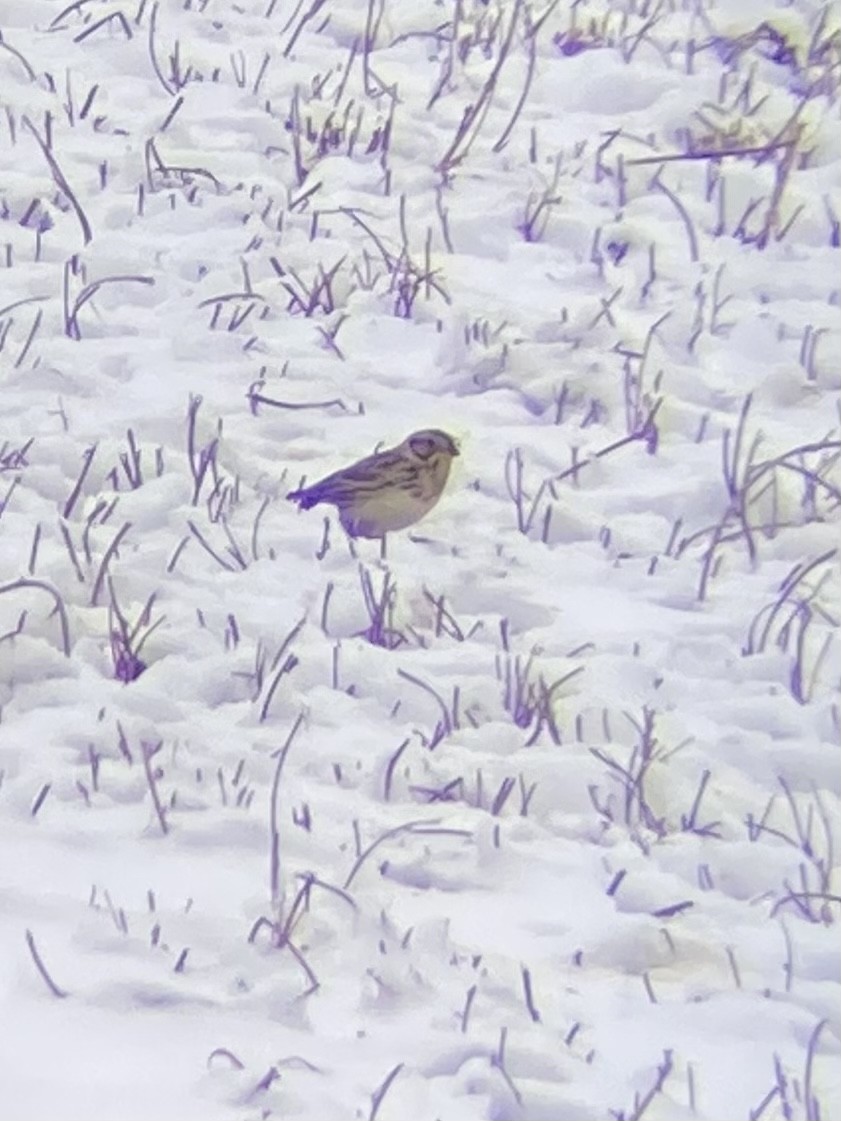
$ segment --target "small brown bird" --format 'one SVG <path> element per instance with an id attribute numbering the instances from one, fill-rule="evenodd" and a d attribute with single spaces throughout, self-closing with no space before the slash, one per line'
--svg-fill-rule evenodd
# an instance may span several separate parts
<path id="1" fill-rule="evenodd" d="M 305 510 L 323 502 L 337 507 L 341 524 L 351 537 L 381 538 L 384 544 L 386 533 L 406 528 L 418 521 L 436 505 L 447 482 L 453 457 L 460 455 L 457 444 L 448 434 L 435 428 L 415 432 L 396 447 L 374 454 L 330 475 L 310 486 L 291 492 L 287 497 Z"/>

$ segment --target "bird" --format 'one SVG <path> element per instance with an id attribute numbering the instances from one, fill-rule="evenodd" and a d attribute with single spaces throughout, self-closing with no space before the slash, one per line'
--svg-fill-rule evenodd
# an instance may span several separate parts
<path id="1" fill-rule="evenodd" d="M 329 475 L 310 486 L 288 493 L 287 498 L 305 510 L 322 503 L 333 505 L 338 509 L 340 523 L 351 538 L 380 538 L 382 556 L 385 556 L 385 534 L 407 528 L 421 519 L 436 505 L 447 483 L 453 458 L 460 454 L 456 441 L 443 430 L 425 429 L 416 432 L 394 447 L 373 454 Z"/>

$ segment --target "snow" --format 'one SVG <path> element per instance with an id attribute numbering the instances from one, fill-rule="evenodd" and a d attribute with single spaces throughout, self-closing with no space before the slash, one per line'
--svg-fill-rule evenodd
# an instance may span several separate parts
<path id="1" fill-rule="evenodd" d="M 0 995 L 2 1116 L 21 1121 L 433 1118 L 449 1121 L 826 1119 L 841 1115 L 839 954 L 841 369 L 838 12 L 809 0 L 777 5 L 486 2 L 134 0 L 6 0 L 0 42 Z M 336 518 L 294 509 L 285 494 L 421 427 L 444 427 L 463 447 L 442 502 L 413 531 L 350 549 Z"/>

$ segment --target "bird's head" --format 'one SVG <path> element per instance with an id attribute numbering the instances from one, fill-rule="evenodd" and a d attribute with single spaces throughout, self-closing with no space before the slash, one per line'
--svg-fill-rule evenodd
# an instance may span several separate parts
<path id="1" fill-rule="evenodd" d="M 458 445 L 453 438 L 441 430 L 435 429 L 420 430 L 406 439 L 406 444 L 413 455 L 425 462 L 431 461 L 437 457 L 445 457 L 447 461 L 460 454 Z"/>

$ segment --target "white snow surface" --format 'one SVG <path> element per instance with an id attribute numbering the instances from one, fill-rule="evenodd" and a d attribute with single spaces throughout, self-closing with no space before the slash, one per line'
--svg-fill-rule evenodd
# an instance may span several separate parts
<path id="1" fill-rule="evenodd" d="M 841 426 L 839 11 L 817 3 L 478 0 L 4 0 L 0 23 L 0 1118 L 18 1121 L 223 1121 L 227 1119 L 497 1121 L 831 1119 L 841 1116 L 841 984 L 838 928 Z M 462 447 L 443 500 L 413 531 L 350 548 L 331 510 L 297 511 L 286 493 L 429 425 L 450 431 Z"/>

